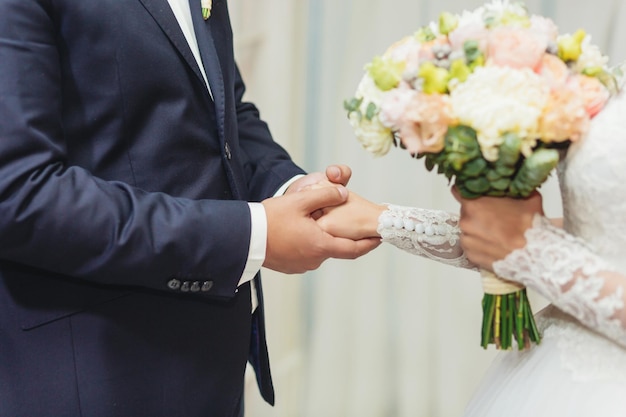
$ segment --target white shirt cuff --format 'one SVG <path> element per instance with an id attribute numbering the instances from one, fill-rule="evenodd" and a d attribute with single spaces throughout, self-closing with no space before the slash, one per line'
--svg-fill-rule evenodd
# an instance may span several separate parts
<path id="1" fill-rule="evenodd" d="M 305 175 L 299 174 L 298 174 L 283 184 L 277 191 L 274 195 L 274 197 L 280 196 L 284 194 L 289 186 L 298 179 L 304 176 Z"/>
<path id="2" fill-rule="evenodd" d="M 253 203 L 248 203 L 250 209 L 251 223 L 251 233 L 249 251 L 247 261 L 242 275 L 238 284 L 240 286 L 245 283 L 251 281 L 252 297 L 252 312 L 257 308 L 258 300 L 253 279 L 261 268 L 265 259 L 267 238 L 267 220 L 264 206 L 260 203 Z M 274 195 L 276 197 L 284 194 L 284 193 L 291 184 L 303 175 L 300 174 L 295 176 L 282 185 Z"/>
<path id="3" fill-rule="evenodd" d="M 264 207 L 261 203 L 248 203 L 250 209 L 251 221 L 251 234 L 249 250 L 247 262 L 240 280 L 238 286 L 253 279 L 254 277 L 262 267 L 265 257 L 267 237 L 267 222 Z"/>
<path id="4" fill-rule="evenodd" d="M 242 276 L 238 284 L 238 286 L 253 279 L 256 274 L 261 268 L 265 259 L 267 236 L 267 221 L 264 206 L 260 203 L 248 203 L 250 208 L 251 222 L 251 235 L 249 251 L 247 262 Z M 300 174 L 295 176 L 282 185 L 274 195 L 276 197 L 282 195 L 290 185 L 303 175 Z"/>

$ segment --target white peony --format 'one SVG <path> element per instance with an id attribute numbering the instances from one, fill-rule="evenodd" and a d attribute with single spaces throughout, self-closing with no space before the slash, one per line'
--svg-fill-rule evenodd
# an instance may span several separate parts
<path id="1" fill-rule="evenodd" d="M 460 124 L 469 126 L 476 130 L 479 144 L 484 157 L 490 161 L 498 160 L 498 148 L 503 142 L 502 135 L 507 132 L 516 132 L 524 141 L 523 150 L 527 154 L 534 145 L 538 129 L 538 121 L 549 96 L 549 91 L 542 78 L 529 69 L 514 69 L 507 67 L 478 67 L 464 83 L 458 85 L 450 94 L 453 114 L 458 119 Z"/>
<path id="2" fill-rule="evenodd" d="M 369 121 L 365 116 L 370 103 L 374 105 L 379 109 L 382 99 L 383 92 L 377 88 L 372 78 L 366 73 L 360 83 L 357 89 L 356 98 L 363 98 L 360 108 L 360 115 L 356 112 L 349 113 L 349 121 L 353 128 L 357 138 L 365 150 L 377 156 L 381 156 L 387 154 L 393 143 L 393 135 L 392 131 L 381 123 L 378 117 L 374 117 Z"/>
<path id="3" fill-rule="evenodd" d="M 472 26 L 480 26 L 484 27 L 484 19 L 483 21 L 484 8 L 480 7 L 473 11 L 464 10 L 458 17 L 459 19 L 458 24 L 458 28 L 471 25 Z"/>
<path id="4" fill-rule="evenodd" d="M 504 16 L 511 14 L 523 17 L 528 17 L 528 12 L 523 2 L 512 0 L 494 0 L 490 3 L 485 4 L 482 8 L 483 16 L 486 18 L 494 18 L 496 22 L 500 23 Z"/>
<path id="5" fill-rule="evenodd" d="M 382 156 L 388 153 L 393 143 L 393 134 L 391 130 L 382 125 L 376 117 L 371 120 L 367 120 L 364 118 L 359 118 L 354 112 L 348 117 L 358 140 L 365 150 L 377 156 Z"/>
<path id="6" fill-rule="evenodd" d="M 575 64 L 574 69 L 578 72 L 582 72 L 586 68 L 600 67 L 601 68 L 607 68 L 609 58 L 603 55 L 599 47 L 591 43 L 591 35 L 586 35 L 581 46 L 582 52 Z"/>

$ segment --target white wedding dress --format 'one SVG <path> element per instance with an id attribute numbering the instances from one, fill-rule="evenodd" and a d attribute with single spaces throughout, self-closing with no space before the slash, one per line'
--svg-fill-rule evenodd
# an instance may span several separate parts
<path id="1" fill-rule="evenodd" d="M 603 111 L 593 119 L 589 133 L 583 140 L 571 146 L 559 169 L 559 178 L 563 197 L 564 229 L 553 228 L 545 218 L 537 217 L 534 226 L 526 233 L 527 245 L 494 264 L 495 273 L 523 284 L 545 296 L 552 304 L 537 315 L 537 322 L 543 337 L 541 344 L 526 351 L 511 350 L 499 353 L 466 409 L 464 417 L 596 417 L 626 417 L 626 271 L 626 93 L 622 93 L 611 100 Z M 471 267 L 458 246 L 457 216 L 437 211 L 391 206 L 380 218 L 379 227 L 383 240 L 407 251 L 461 267 Z"/>

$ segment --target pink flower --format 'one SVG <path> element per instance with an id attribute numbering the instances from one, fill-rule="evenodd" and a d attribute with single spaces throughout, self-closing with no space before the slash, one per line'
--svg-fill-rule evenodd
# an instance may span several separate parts
<path id="1" fill-rule="evenodd" d="M 530 17 L 530 31 L 543 38 L 547 42 L 556 42 L 558 35 L 558 29 L 555 23 L 551 19 L 541 16 L 534 15 Z"/>
<path id="2" fill-rule="evenodd" d="M 480 51 L 486 52 L 487 48 L 489 32 L 482 23 L 474 22 L 469 23 L 458 27 L 448 35 L 449 41 L 453 51 L 463 50 L 464 43 L 467 41 L 475 41 L 478 43 Z"/>
<path id="3" fill-rule="evenodd" d="M 581 94 L 585 104 L 585 109 L 591 118 L 600 112 L 610 97 L 610 93 L 608 90 L 597 78 L 588 76 L 575 74 L 570 79 L 567 84 L 579 94 Z"/>
<path id="4" fill-rule="evenodd" d="M 526 67 L 534 70 L 538 66 L 547 47 L 547 43 L 528 29 L 502 26 L 492 30 L 489 35 L 488 56 L 488 60 L 490 64 L 500 66 L 505 66 L 517 69 Z"/>
<path id="5" fill-rule="evenodd" d="M 412 99 L 417 95 L 417 91 L 412 89 L 408 84 L 401 84 L 401 88 L 393 89 L 385 93 L 382 97 L 380 107 L 380 112 L 378 116 L 383 125 L 395 131 L 399 130 L 401 122 L 408 106 Z"/>
<path id="6" fill-rule="evenodd" d="M 551 89 L 559 88 L 566 84 L 567 81 L 570 74 L 570 71 L 565 63 L 555 55 L 544 53 L 541 59 L 538 67 L 536 71 L 547 83 Z"/>
<path id="7" fill-rule="evenodd" d="M 444 147 L 444 138 L 449 125 L 453 123 L 453 119 L 451 115 L 451 107 L 448 95 L 418 93 L 407 106 L 400 125 L 399 134 L 402 143 L 411 154 L 426 153 L 439 153 Z"/>

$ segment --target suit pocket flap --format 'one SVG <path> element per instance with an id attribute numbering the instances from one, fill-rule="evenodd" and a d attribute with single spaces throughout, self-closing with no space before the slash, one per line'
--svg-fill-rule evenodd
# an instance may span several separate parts
<path id="1" fill-rule="evenodd" d="M 90 308 L 127 295 L 131 293 L 127 288 L 123 289 L 91 284 L 83 281 L 71 280 L 61 276 L 37 274 L 30 270 L 19 270 L 13 269 L 9 271 L 5 269 L 2 274 L 7 289 L 11 294 L 11 298 L 15 303 L 20 327 L 24 330 L 30 330 L 89 309 Z"/>

